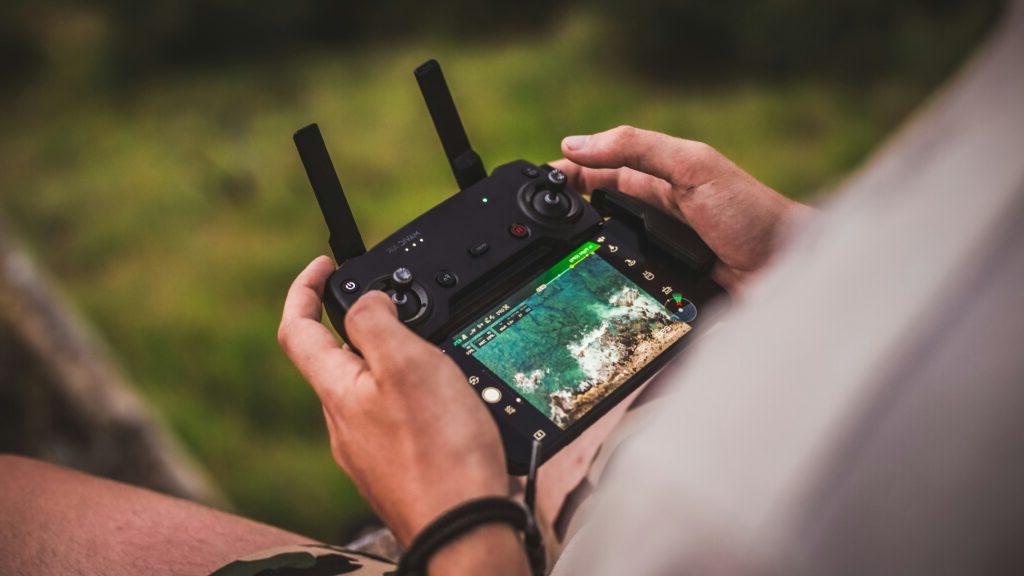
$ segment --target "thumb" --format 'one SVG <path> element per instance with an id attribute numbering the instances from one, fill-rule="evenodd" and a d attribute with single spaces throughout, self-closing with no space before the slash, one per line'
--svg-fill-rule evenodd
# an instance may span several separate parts
<path id="1" fill-rule="evenodd" d="M 347 313 L 345 319 L 346 332 L 352 343 L 362 354 L 372 372 L 386 381 L 391 376 L 400 376 L 416 358 L 422 358 L 422 353 L 430 349 L 426 341 L 407 328 L 398 318 L 395 306 L 385 292 L 371 291 L 363 295 Z"/>
<path id="2" fill-rule="evenodd" d="M 592 135 L 570 136 L 562 140 L 562 151 L 568 159 L 580 165 L 592 168 L 615 168 L 626 167 L 661 178 L 677 186 L 697 186 L 712 178 L 721 158 L 714 149 L 704 143 L 672 137 L 661 133 L 626 126 L 619 127 Z"/>

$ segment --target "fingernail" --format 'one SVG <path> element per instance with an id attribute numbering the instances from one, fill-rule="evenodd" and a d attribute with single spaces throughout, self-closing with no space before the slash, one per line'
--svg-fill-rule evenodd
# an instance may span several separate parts
<path id="1" fill-rule="evenodd" d="M 589 135 L 576 135 L 572 136 L 569 136 L 563 139 L 562 146 L 568 150 L 575 151 L 580 151 L 585 147 L 590 137 Z"/>

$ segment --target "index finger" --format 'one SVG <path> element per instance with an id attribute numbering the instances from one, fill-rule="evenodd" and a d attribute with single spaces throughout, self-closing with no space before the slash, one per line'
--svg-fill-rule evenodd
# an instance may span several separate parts
<path id="1" fill-rule="evenodd" d="M 565 173 L 567 177 L 568 185 L 581 194 L 589 194 L 595 188 L 603 187 L 618 188 L 619 174 L 620 170 L 612 168 L 596 169 L 586 168 L 565 158 L 549 162 L 549 165 Z"/>
<path id="2" fill-rule="evenodd" d="M 672 185 L 664 179 L 626 167 L 612 168 L 593 168 L 580 165 L 566 158 L 548 163 L 565 173 L 570 187 L 582 194 L 588 194 L 598 188 L 612 188 L 638 198 L 671 214 L 679 215 L 678 208 L 672 197 Z"/>
<path id="3" fill-rule="evenodd" d="M 290 286 L 285 302 L 281 320 L 297 318 L 308 318 L 320 321 L 321 301 L 326 280 L 334 269 L 333 263 L 329 257 L 323 255 L 316 258 L 302 270 Z"/>
<path id="4" fill-rule="evenodd" d="M 662 133 L 625 126 L 587 136 L 569 136 L 562 140 L 562 152 L 575 163 L 592 168 L 611 168 L 628 167 L 643 173 L 655 176 L 683 188 L 697 186 L 714 177 L 720 167 L 720 158 L 710 146 L 699 142 L 673 137 Z"/>
<path id="5" fill-rule="evenodd" d="M 365 366 L 362 360 L 352 352 L 342 347 L 336 338 L 321 322 L 321 302 L 325 281 L 334 269 L 331 259 L 322 255 L 311 262 L 297 277 L 289 289 L 285 302 L 278 334 L 279 343 L 293 363 L 313 386 L 323 401 L 325 392 L 339 385 L 344 385 L 355 377 Z"/>

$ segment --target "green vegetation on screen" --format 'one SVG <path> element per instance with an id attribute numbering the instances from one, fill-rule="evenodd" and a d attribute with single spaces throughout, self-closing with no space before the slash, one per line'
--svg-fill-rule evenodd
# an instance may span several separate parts
<path id="1" fill-rule="evenodd" d="M 279 351 L 275 337 L 281 304 L 292 277 L 316 255 L 327 252 L 326 231 L 292 145 L 291 132 L 310 121 L 319 121 L 363 232 L 370 245 L 456 190 L 410 71 L 428 56 L 443 62 L 472 141 L 489 167 L 521 157 L 540 163 L 559 157 L 559 139 L 627 123 L 710 142 L 754 175 L 788 195 L 803 198 L 834 183 L 860 161 L 930 89 L 910 78 L 852 85 L 810 80 L 704 83 L 698 78 L 669 87 L 641 82 L 597 58 L 599 40 L 608 33 L 597 20 L 581 15 L 564 19 L 559 33 L 468 45 L 421 41 L 366 52 L 302 53 L 274 60 L 184 72 L 168 70 L 136 84 L 111 90 L 62 78 L 44 80 L 0 121 L 0 208 L 31 243 L 34 252 L 98 328 L 144 393 L 217 480 L 240 513 L 320 538 L 337 540 L 366 519 L 368 511 L 356 490 L 332 462 L 317 398 Z"/>

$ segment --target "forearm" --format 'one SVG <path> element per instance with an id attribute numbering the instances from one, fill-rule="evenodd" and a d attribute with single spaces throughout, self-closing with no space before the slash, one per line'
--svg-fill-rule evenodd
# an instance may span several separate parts
<path id="1" fill-rule="evenodd" d="M 451 542 L 436 552 L 429 564 L 429 574 L 437 576 L 451 576 L 485 574 L 500 576 L 528 576 L 530 572 L 524 548 L 516 531 L 509 526 L 502 524 L 488 524 L 479 527 Z"/>

